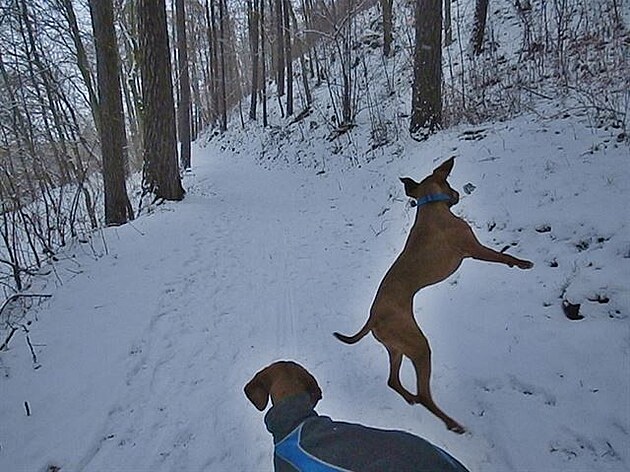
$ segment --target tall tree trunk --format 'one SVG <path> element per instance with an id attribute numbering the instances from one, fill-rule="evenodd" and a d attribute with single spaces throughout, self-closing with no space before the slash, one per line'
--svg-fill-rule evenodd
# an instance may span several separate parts
<path id="1" fill-rule="evenodd" d="M 274 9 L 276 32 L 275 42 L 276 70 L 276 76 L 277 92 L 279 97 L 283 96 L 285 92 L 284 87 L 285 56 L 284 58 L 285 50 L 284 39 L 283 16 L 283 6 L 284 0 L 275 0 Z"/>
<path id="2" fill-rule="evenodd" d="M 266 56 L 265 52 L 266 46 L 265 21 L 265 1 L 261 0 L 260 9 L 260 22 L 259 26 L 261 51 L 261 88 L 262 86 L 261 95 L 261 99 L 263 111 L 263 126 L 268 127 L 267 101 L 266 76 Z"/>
<path id="3" fill-rule="evenodd" d="M 144 120 L 143 132 L 144 138 L 144 190 L 154 194 L 156 199 L 181 200 L 184 195 L 179 173 L 173 92 L 165 4 L 165 0 L 139 0 L 138 5 L 139 44 Z"/>
<path id="4" fill-rule="evenodd" d="M 452 25 L 451 4 L 452 0 L 444 0 L 444 42 L 445 46 L 450 46 L 454 42 L 452 32 Z"/>
<path id="5" fill-rule="evenodd" d="M 473 50 L 476 55 L 478 55 L 482 52 L 485 29 L 489 0 L 476 0 L 472 40 Z"/>
<path id="6" fill-rule="evenodd" d="M 186 16 L 184 4 L 184 0 L 176 0 L 176 19 L 179 84 L 178 123 L 178 135 L 181 148 L 180 163 L 185 170 L 191 167 L 191 121 L 190 117 L 191 105 L 191 92 L 189 74 L 188 53 L 188 49 L 186 33 Z"/>
<path id="7" fill-rule="evenodd" d="M 412 107 L 410 129 L 412 133 L 422 132 L 423 137 L 427 138 L 429 133 L 436 131 L 441 125 L 442 116 L 441 87 L 441 75 L 442 69 L 441 65 L 442 29 L 442 0 L 416 0 L 415 15 L 414 81 L 412 91 Z"/>
<path id="8" fill-rule="evenodd" d="M 259 51 L 260 37 L 259 33 L 260 15 L 260 0 L 254 0 L 253 5 L 251 0 L 247 1 L 248 9 L 249 31 L 252 66 L 251 95 L 251 99 L 249 117 L 252 120 L 256 120 L 257 110 L 257 101 L 259 85 L 259 81 L 258 77 L 259 73 Z"/>
<path id="9" fill-rule="evenodd" d="M 393 0 L 380 0 L 382 9 L 383 35 L 383 52 L 384 56 L 389 57 L 392 52 L 391 47 L 393 36 L 392 38 L 393 19 L 392 10 Z"/>
<path id="10" fill-rule="evenodd" d="M 286 72 L 286 89 L 287 95 L 286 100 L 287 116 L 291 116 L 293 113 L 293 69 L 292 36 L 290 20 L 290 11 L 291 7 L 290 0 L 283 0 L 283 16 L 284 34 L 285 50 Z"/>
<path id="11" fill-rule="evenodd" d="M 125 175 L 126 149 L 127 144 L 120 83 L 118 47 L 115 34 L 114 25 L 113 9 L 111 0 L 90 0 L 89 4 L 93 27 L 97 62 L 97 76 L 100 111 L 100 138 L 104 185 L 105 219 L 107 225 L 118 225 L 126 223 L 129 219 L 133 219 L 133 214 L 126 190 Z"/>
<path id="12" fill-rule="evenodd" d="M 207 37 L 209 48 L 209 74 L 210 78 L 209 85 L 211 101 L 211 108 L 210 119 L 215 125 L 219 115 L 219 84 L 218 51 L 218 40 L 216 14 L 214 0 L 206 0 L 205 8 L 206 22 L 208 26 Z"/>
<path id="13" fill-rule="evenodd" d="M 220 105 L 220 127 L 221 131 L 227 131 L 227 93 L 226 70 L 225 50 L 226 34 L 227 27 L 226 26 L 227 18 L 225 0 L 219 0 L 219 47 L 220 89 L 219 101 Z"/>

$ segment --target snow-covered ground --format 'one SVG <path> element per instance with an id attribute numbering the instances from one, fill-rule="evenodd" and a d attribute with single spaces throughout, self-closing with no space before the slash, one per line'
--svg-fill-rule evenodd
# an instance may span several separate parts
<path id="1" fill-rule="evenodd" d="M 272 469 L 272 443 L 261 414 L 247 400 L 241 389 L 257 370 L 277 359 L 295 359 L 315 374 L 325 395 L 317 410 L 336 419 L 410 431 L 446 448 L 474 471 L 625 471 L 630 470 L 630 237 L 628 203 L 630 199 L 630 152 L 611 132 L 590 130 L 575 115 L 552 121 L 526 116 L 508 122 L 443 132 L 422 143 L 404 142 L 396 156 L 384 154 L 354 169 L 328 164 L 324 174 L 305 167 L 261 166 L 254 146 L 234 152 L 217 140 L 195 150 L 193 171 L 184 177 L 188 194 L 183 202 L 165 204 L 130 224 L 105 230 L 101 242 L 73 247 L 57 264 L 57 275 L 40 280 L 40 290 L 54 295 L 31 312 L 30 338 L 38 358 L 35 366 L 22 332 L 14 336 L 7 352 L 0 353 L 0 471 L 44 471 L 53 465 L 64 471 L 266 471 Z M 414 215 L 397 177 L 405 175 L 420 179 L 451 154 L 457 156 L 450 182 L 463 196 L 454 211 L 470 223 L 483 243 L 536 262 L 529 272 L 468 259 L 450 279 L 417 294 L 415 313 L 433 348 L 433 388 L 436 401 L 470 431 L 462 436 L 452 434 L 422 406 L 409 406 L 386 385 L 388 364 L 385 349 L 369 336 L 355 346 L 344 345 L 331 336 L 332 331 L 354 332 L 364 323 L 379 280 L 400 251 Z M 581 305 L 582 321 L 568 321 L 561 308 L 562 296 Z M 415 380 L 408 362 L 402 376 L 409 387 Z M 476 187 L 469 195 L 462 190 L 467 183 Z"/>

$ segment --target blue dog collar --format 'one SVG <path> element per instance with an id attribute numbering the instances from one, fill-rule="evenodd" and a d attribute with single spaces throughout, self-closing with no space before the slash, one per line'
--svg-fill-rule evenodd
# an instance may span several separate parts
<path id="1" fill-rule="evenodd" d="M 412 200 L 412 206 L 420 207 L 428 203 L 444 201 L 451 201 L 451 197 L 443 193 L 437 194 L 430 194 L 420 198 L 416 200 Z"/>

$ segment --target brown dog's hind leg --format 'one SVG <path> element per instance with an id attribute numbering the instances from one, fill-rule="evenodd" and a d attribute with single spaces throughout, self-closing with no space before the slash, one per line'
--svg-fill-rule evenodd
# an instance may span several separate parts
<path id="1" fill-rule="evenodd" d="M 425 337 L 421 334 L 422 339 L 424 342 L 416 345 L 408 355 L 412 361 L 416 372 L 418 389 L 418 393 L 416 401 L 424 406 L 444 422 L 448 429 L 458 434 L 465 433 L 465 428 L 439 408 L 432 398 L 430 387 L 431 365 L 431 351 L 428 342 Z"/>
<path id="2" fill-rule="evenodd" d="M 390 367 L 390 371 L 387 385 L 398 393 L 410 404 L 416 403 L 416 396 L 415 396 L 404 388 L 400 380 L 400 371 L 402 360 L 402 353 L 389 346 L 385 345 L 389 355 Z"/>

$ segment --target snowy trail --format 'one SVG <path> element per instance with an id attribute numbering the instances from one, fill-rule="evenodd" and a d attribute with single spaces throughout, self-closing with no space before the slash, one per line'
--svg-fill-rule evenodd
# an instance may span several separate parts
<path id="1" fill-rule="evenodd" d="M 191 178 L 187 198 L 172 212 L 167 206 L 146 220 L 137 221 L 131 236 L 136 242 L 123 250 L 131 254 L 159 247 L 154 257 L 137 255 L 140 260 L 151 260 L 138 278 L 152 278 L 154 307 L 144 307 L 145 323 L 138 338 L 130 336 L 131 348 L 122 364 L 124 385 L 101 385 L 112 392 L 86 453 L 78 461 L 76 470 L 257 470 L 261 462 L 270 464 L 271 454 L 267 437 L 262 438 L 265 457 L 232 454 L 249 434 L 245 425 L 253 417 L 241 389 L 254 372 L 277 358 L 305 358 L 303 353 L 318 353 L 326 343 L 338 347 L 329 332 L 323 332 L 319 313 L 330 316 L 333 308 L 320 298 L 321 290 L 313 284 L 330 279 L 325 268 L 338 262 L 333 248 L 322 248 L 317 232 L 335 231 L 339 224 L 334 217 L 313 222 L 313 213 L 321 219 L 322 210 L 307 207 L 323 202 L 312 201 L 312 181 L 299 179 L 295 173 L 269 172 L 248 165 L 242 170 L 237 162 L 202 163 Z M 134 260 L 112 246 L 109 252 L 118 252 L 117 271 L 133 274 Z M 151 219 L 164 219 L 176 231 L 160 233 L 151 227 Z M 255 412 L 256 430 L 262 428 L 262 416 Z M 260 443 L 260 433 L 248 439 Z M 313 254 L 319 254 L 317 263 L 313 264 Z M 318 363 L 330 360 L 325 355 Z M 72 463 L 70 456 L 61 462 Z"/>
<path id="2" fill-rule="evenodd" d="M 127 391 L 109 419 L 111 430 L 123 434 L 106 443 L 117 452 L 103 451 L 90 459 L 84 470 L 139 470 L 149 465 L 152 470 L 211 470 L 234 467 L 238 470 L 248 470 L 252 464 L 238 464 L 239 458 L 225 456 L 242 440 L 243 429 L 232 413 L 244 410 L 242 387 L 259 363 L 253 361 L 250 369 L 244 369 L 242 363 L 259 339 L 269 339 L 268 358 L 275 358 L 295 349 L 295 327 L 290 280 L 292 275 L 287 261 L 293 254 L 293 247 L 288 242 L 284 219 L 292 219 L 295 206 L 286 204 L 291 183 L 266 182 L 264 173 L 254 180 L 243 180 L 236 171 L 239 166 L 218 166 L 207 181 L 203 177 L 190 190 L 180 216 L 182 221 L 172 223 L 183 230 L 184 237 L 175 241 L 175 247 L 163 247 L 164 252 L 188 249 L 179 274 L 172 274 L 159 301 L 159 310 L 152 318 L 138 348 L 139 358 L 130 362 Z M 147 464 L 147 451 L 140 447 L 137 456 L 132 452 L 138 443 L 155 444 L 152 463 Z M 239 268 L 242 276 L 234 278 L 234 266 Z M 252 181 L 265 192 L 251 190 Z M 156 418 L 147 430 L 147 417 Z M 258 321 L 262 316 L 269 321 L 261 325 Z M 208 192 L 214 193 L 214 197 L 203 196 Z M 259 300 L 254 307 L 251 300 Z"/>

